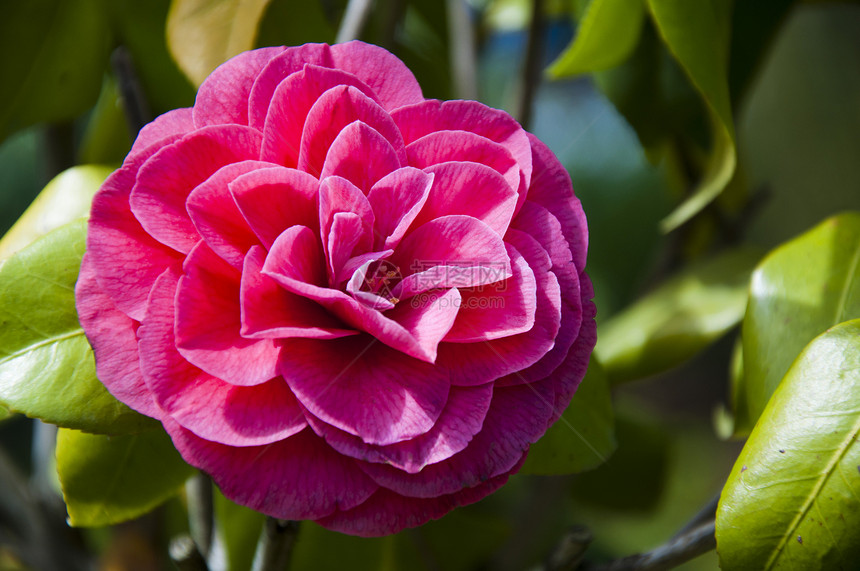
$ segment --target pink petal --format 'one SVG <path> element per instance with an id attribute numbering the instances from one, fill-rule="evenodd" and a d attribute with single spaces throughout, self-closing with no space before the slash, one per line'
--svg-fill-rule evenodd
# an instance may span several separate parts
<path id="1" fill-rule="evenodd" d="M 447 342 L 467 342 L 484 341 L 506 337 L 528 331 L 534 326 L 537 301 L 535 275 L 523 256 L 510 244 L 506 244 L 511 261 L 513 275 L 507 280 L 471 289 L 461 289 L 462 299 L 458 316 L 453 326 L 444 339 Z"/>
<path id="2" fill-rule="evenodd" d="M 90 254 L 86 253 L 83 258 L 75 292 L 77 313 L 82 326 L 94 351 L 97 377 L 105 386 L 112 395 L 137 411 L 148 416 L 160 419 L 163 413 L 155 403 L 141 375 L 136 333 L 138 322 L 131 319 L 117 309 L 111 300 L 101 289 L 96 280 L 96 273 L 90 261 Z"/>
<path id="3" fill-rule="evenodd" d="M 274 244 L 263 267 L 263 273 L 274 280 L 282 287 L 291 292 L 317 302 L 350 326 L 369 333 L 387 345 L 417 359 L 432 363 L 435 359 L 438 344 L 450 328 L 456 316 L 458 292 L 435 292 L 421 304 L 406 303 L 402 309 L 396 308 L 389 317 L 357 300 L 340 290 L 320 287 L 319 280 L 324 279 L 319 261 L 319 245 L 307 228 L 295 227 L 285 231 Z"/>
<path id="4" fill-rule="evenodd" d="M 328 177 L 321 182 L 319 193 L 319 219 L 323 248 L 328 261 L 329 279 L 332 284 L 346 261 L 353 256 L 367 252 L 373 245 L 374 214 L 370 204 L 362 191 L 348 180 L 338 177 Z"/>
<path id="5" fill-rule="evenodd" d="M 583 317 L 583 311 L 579 278 L 572 263 L 568 262 L 565 266 L 552 266 L 551 273 L 557 280 L 562 297 L 560 308 L 560 321 L 557 329 L 546 329 L 547 335 L 551 331 L 556 331 L 554 345 L 540 360 L 527 368 L 522 369 L 497 382 L 501 385 L 526 383 L 545 378 L 559 366 L 566 357 L 572 344 L 578 337 Z M 513 230 L 508 234 L 508 239 L 526 250 L 532 249 L 536 252 L 539 248 L 536 240 L 526 233 Z"/>
<path id="6" fill-rule="evenodd" d="M 199 236 L 186 211 L 185 202 L 191 191 L 220 168 L 235 162 L 258 159 L 261 135 L 252 129 L 235 125 L 221 125 L 202 128 L 187 135 L 177 142 L 160 150 L 141 167 L 130 198 L 132 212 L 147 232 L 160 242 L 186 254 L 198 240 Z"/>
<path id="7" fill-rule="evenodd" d="M 357 120 L 365 123 L 381 134 L 393 147 L 401 165 L 406 163 L 406 154 L 402 137 L 395 123 L 384 109 L 356 88 L 348 86 L 338 86 L 327 91 L 316 101 L 309 112 L 304 126 L 297 168 L 318 176 L 322 171 L 329 148 L 343 128 Z"/>
<path id="8" fill-rule="evenodd" d="M 387 175 L 400 168 L 401 164 L 392 145 L 374 129 L 359 121 L 355 121 L 344 128 L 337 136 L 328 151 L 320 178 L 324 179 L 331 176 L 343 177 L 361 189 L 364 194 L 368 194 L 372 186 Z"/>
<path id="9" fill-rule="evenodd" d="M 547 427 L 556 422 L 567 407 L 574 393 L 578 387 L 587 370 L 590 358 L 596 342 L 596 323 L 594 319 L 596 312 L 596 305 L 590 300 L 593 296 L 593 289 L 587 275 L 583 273 L 579 276 L 582 293 L 583 320 L 578 336 L 569 351 L 566 360 L 552 373 L 552 377 L 556 382 L 553 415 L 550 419 Z"/>
<path id="10" fill-rule="evenodd" d="M 272 164 L 258 161 L 245 161 L 224 166 L 193 190 L 186 201 L 187 210 L 195 227 L 209 247 L 232 266 L 241 269 L 246 252 L 253 246 L 259 243 L 256 236 L 239 210 L 233 198 L 228 185 L 238 177 L 244 174 L 272 166 Z"/>
<path id="11" fill-rule="evenodd" d="M 440 343 L 436 364 L 446 368 L 454 385 L 471 386 L 510 375 L 522 382 L 528 381 L 531 377 L 524 377 L 522 371 L 544 359 L 556 344 L 561 325 L 562 309 L 561 294 L 558 279 L 550 270 L 549 256 L 534 239 L 515 231 L 509 231 L 509 241 L 525 259 L 535 275 L 537 287 L 537 303 L 534 326 L 527 332 L 479 343 Z"/>
<path id="12" fill-rule="evenodd" d="M 521 175 L 517 190 L 519 195 L 518 206 L 525 200 L 529 182 L 532 177 L 532 149 L 528 135 L 515 120 L 503 111 L 493 109 L 474 101 L 447 101 L 427 100 L 416 105 L 401 108 L 391 114 L 400 129 L 406 143 L 409 144 L 430 133 L 445 130 L 471 132 L 502 145 L 509 151 L 519 166 Z"/>
<path id="13" fill-rule="evenodd" d="M 320 285 L 325 283 L 325 267 L 322 262 L 322 250 L 318 239 L 309 228 L 302 226 L 293 226 L 284 231 L 276 240 L 272 247 L 263 267 L 264 274 L 269 274 L 307 285 Z M 284 279 L 275 279 L 283 285 Z"/>
<path id="14" fill-rule="evenodd" d="M 138 134 L 128 155 L 135 155 L 151 145 L 169 139 L 174 139 L 187 133 L 194 129 L 194 125 L 191 108 L 182 108 L 169 111 L 161 115 L 143 127 Z"/>
<path id="15" fill-rule="evenodd" d="M 497 476 L 508 473 L 516 467 L 527 451 L 529 446 L 543 435 L 552 412 L 554 393 L 551 381 L 527 385 L 495 389 L 490 407 L 480 431 L 462 451 L 444 461 L 426 466 L 419 473 L 409 474 L 385 464 L 363 463 L 360 467 L 379 485 L 401 495 L 419 498 L 431 498 L 453 493 L 479 484 Z"/>
<path id="16" fill-rule="evenodd" d="M 301 137 L 308 113 L 318 98 L 329 89 L 341 85 L 354 87 L 375 101 L 375 96 L 370 88 L 351 74 L 335 69 L 306 64 L 303 69 L 290 75 L 279 84 L 273 94 L 263 130 L 264 140 L 261 153 L 261 158 L 289 167 L 296 167 L 301 143 Z"/>
<path id="17" fill-rule="evenodd" d="M 442 216 L 459 214 L 470 216 L 482 221 L 500 235 L 504 235 L 513 215 L 517 200 L 517 194 L 498 173 L 489 167 L 473 163 L 457 162 L 448 162 L 428 167 L 425 171 L 434 175 L 434 180 L 427 202 L 415 221 L 416 226 Z"/>
<path id="18" fill-rule="evenodd" d="M 529 140 L 531 144 L 534 168 L 528 195 L 529 200 L 543 206 L 559 219 L 564 235 L 568 242 L 578 271 L 585 268 L 588 243 L 587 223 L 579 199 L 575 197 L 569 175 L 549 148 L 530 133 Z"/>
<path id="19" fill-rule="evenodd" d="M 286 229 L 292 226 L 299 225 L 315 229 L 318 227 L 318 215 L 317 196 L 319 189 L 319 182 L 312 176 L 297 170 L 280 167 L 255 170 L 239 177 L 230 184 L 229 188 L 239 209 L 249 225 L 266 248 L 270 248 L 278 236 Z"/>
<path id="20" fill-rule="evenodd" d="M 396 248 L 390 260 L 406 277 L 394 290 L 394 295 L 402 300 L 421 292 L 436 288 L 461 287 L 475 287 L 496 282 L 511 276 L 510 260 L 501 237 L 484 223 L 472 217 L 460 215 L 442 216 L 423 224 L 405 237 Z"/>
<path id="21" fill-rule="evenodd" d="M 336 453 L 309 429 L 283 440 L 262 446 L 233 447 L 204 440 L 173 422 L 165 421 L 165 427 L 172 438 L 174 444 L 187 462 L 210 474 L 224 495 L 237 503 L 277 518 L 290 520 L 317 519 L 333 513 L 338 509 L 348 509 L 362 504 L 378 487 L 358 469 L 355 461 Z"/>
<path id="22" fill-rule="evenodd" d="M 146 384 L 159 405 L 167 415 L 198 436 L 221 443 L 239 446 L 266 444 L 280 440 L 298 432 L 306 426 L 303 411 L 281 377 L 254 387 L 237 387 L 209 375 L 187 362 L 177 351 L 173 343 L 174 302 L 179 276 L 167 270 L 156 283 L 148 302 L 147 315 L 139 330 L 141 351 L 140 362 L 145 374 Z"/>
<path id="23" fill-rule="evenodd" d="M 376 216 L 376 247 L 392 248 L 396 247 L 426 202 L 433 182 L 433 176 L 408 166 L 393 172 L 377 182 L 370 191 L 367 197 Z"/>
<path id="24" fill-rule="evenodd" d="M 474 387 L 452 387 L 444 410 L 430 431 L 414 438 L 387 446 L 368 445 L 359 438 L 335 428 L 309 415 L 307 420 L 316 433 L 324 437 L 335 450 L 354 458 L 370 462 L 388 464 L 409 473 L 418 473 L 427 465 L 443 461 L 464 449 L 481 428 L 492 398 L 493 388 L 492 382 Z"/>
<path id="25" fill-rule="evenodd" d="M 244 52 L 232 58 L 215 69 L 200 86 L 193 109 L 194 124 L 198 127 L 203 127 L 208 125 L 227 124 L 249 125 L 248 102 L 254 82 L 261 72 L 272 59 L 284 51 L 285 47 L 270 47 Z"/>
<path id="26" fill-rule="evenodd" d="M 180 280 L 176 295 L 176 311 L 175 340 L 177 348 L 184 358 L 204 371 L 231 384 L 242 386 L 250 386 L 260 384 L 276 376 L 277 359 L 279 348 L 275 341 L 270 339 L 245 339 L 240 334 L 241 324 L 240 301 L 240 273 L 220 258 L 201 241 L 190 253 L 183 267 L 184 274 Z"/>
<path id="27" fill-rule="evenodd" d="M 249 125 L 262 132 L 265 126 L 270 104 L 277 88 L 288 76 L 301 71 L 307 65 L 331 67 L 332 63 L 329 46 L 325 44 L 307 44 L 300 46 L 287 48 L 283 52 L 271 59 L 256 78 L 249 99 Z"/>
<path id="28" fill-rule="evenodd" d="M 395 56 L 383 48 L 357 41 L 353 41 L 332 46 L 331 54 L 335 67 L 351 73 L 368 85 L 379 98 L 383 106 L 389 111 L 402 106 L 423 101 L 423 96 L 419 85 L 410 70 Z"/>
<path id="29" fill-rule="evenodd" d="M 338 511 L 317 521 L 322 526 L 335 531 L 365 537 L 382 536 L 398 532 L 406 528 L 413 528 L 443 516 L 454 508 L 476 502 L 499 489 L 507 482 L 510 474 L 503 474 L 473 487 L 464 489 L 452 494 L 427 499 L 405 497 L 385 489 L 380 489 L 362 504 L 350 510 Z"/>
<path id="30" fill-rule="evenodd" d="M 153 144 L 128 160 L 124 166 L 109 176 L 93 199 L 87 237 L 87 250 L 93 270 L 102 289 L 111 299 L 118 309 L 134 320 L 141 321 L 145 314 L 146 299 L 153 284 L 165 268 L 174 267 L 178 269 L 182 260 L 181 255 L 153 239 L 133 216 L 129 207 L 129 196 L 139 168 L 144 161 L 158 150 Z"/>
<path id="31" fill-rule="evenodd" d="M 284 290 L 275 281 L 261 273 L 265 259 L 265 251 L 257 245 L 247 253 L 241 279 L 241 335 L 251 339 L 299 337 L 329 339 L 358 334 L 355 330 L 346 328 L 319 305 L 305 298 Z"/>
<path id="32" fill-rule="evenodd" d="M 317 418 L 370 444 L 386 445 L 414 438 L 429 431 L 434 425 L 445 406 L 449 389 L 446 379 L 432 366 L 393 350 L 367 335 L 330 340 L 288 339 L 284 341 L 279 369 L 301 404 Z"/>
<path id="33" fill-rule="evenodd" d="M 406 148 L 410 165 L 423 169 L 434 165 L 451 161 L 478 163 L 489 167 L 501 174 L 515 194 L 521 181 L 519 167 L 509 150 L 502 145 L 468 131 L 449 131 L 431 132 L 409 144 Z"/>

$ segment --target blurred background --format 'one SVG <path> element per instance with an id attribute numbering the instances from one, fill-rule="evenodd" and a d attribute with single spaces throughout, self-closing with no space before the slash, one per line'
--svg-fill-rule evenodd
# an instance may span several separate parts
<path id="1" fill-rule="evenodd" d="M 569 171 L 588 218 L 590 233 L 588 271 L 594 282 L 599 322 L 603 322 L 682 267 L 733 244 L 769 249 L 840 211 L 860 208 L 860 8 L 857 2 L 736 2 L 733 32 L 755 40 L 756 50 L 730 56 L 731 72 L 746 70 L 731 91 L 737 146 L 737 171 L 727 191 L 698 217 L 671 233 L 660 232 L 660 223 L 681 201 L 701 167 L 697 150 L 709 148 L 704 104 L 676 65 L 663 54 L 658 82 L 641 82 L 624 99 L 611 89 L 621 70 L 645 73 L 649 50 L 664 50 L 652 24 L 644 22 L 633 56 L 612 71 L 550 79 L 545 71 L 571 43 L 587 1 L 542 1 L 535 65 L 526 66 L 534 6 L 527 0 L 378 0 L 357 35 L 392 50 L 413 70 L 428 98 L 470 97 L 510 112 L 551 147 Z M 308 524 L 303 530 L 294 561 L 294 569 L 495 569 L 527 569 L 541 562 L 569 526 L 586 525 L 594 532 L 591 559 L 612 558 L 652 548 L 667 539 L 718 493 L 739 450 L 739 443 L 718 439 L 711 418 L 727 400 L 730 357 L 735 330 L 686 363 L 668 372 L 614 388 L 617 452 L 597 470 L 573 476 L 517 476 L 497 495 L 395 538 L 365 540 L 337 535 Z M 130 147 L 133 129 L 122 102 L 122 61 L 131 61 L 148 117 L 193 103 L 194 87 L 170 53 L 169 0 L 60 0 L 19 3 L 3 0 L 0 4 L 0 234 L 5 233 L 50 179 L 73 164 L 119 164 Z M 164 538 L 184 525 L 179 499 L 143 521 L 88 533 L 78 538 L 102 553 L 101 569 L 161 568 L 165 561 L 145 538 Z M 262 13 L 253 45 L 295 45 L 310 41 L 334 42 L 347 7 L 345 1 L 272 0 Z M 49 430 L 19 415 L 0 421 L 0 446 L 20 472 L 39 481 L 53 461 Z M 252 544 L 261 523 L 257 515 L 218 500 Z M 28 96 L 62 100 L 41 106 L 51 112 L 33 113 L 21 101 Z M 716 554 L 710 553 L 685 565 L 683 569 L 717 569 Z M 21 563 L 0 544 L 0 569 L 18 569 Z M 663 105 L 636 110 L 633 102 L 663 98 Z M 60 91 L 39 81 L 59 76 Z M 232 555 L 237 569 L 248 555 Z M 124 45 L 126 60 L 111 54 Z M 674 152 L 692 139 L 688 152 Z"/>

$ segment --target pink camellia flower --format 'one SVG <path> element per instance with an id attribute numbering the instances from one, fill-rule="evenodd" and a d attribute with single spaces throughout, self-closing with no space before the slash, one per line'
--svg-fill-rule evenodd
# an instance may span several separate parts
<path id="1" fill-rule="evenodd" d="M 93 200 L 87 246 L 76 291 L 79 317 L 95 352 L 98 376 L 112 394 L 139 412 L 160 420 L 186 461 L 210 474 L 227 497 L 279 519 L 308 519 L 335 530 L 366 536 L 387 534 L 437 518 L 457 506 L 474 502 L 500 487 L 522 463 L 528 449 L 564 411 L 586 370 L 595 339 L 593 292 L 584 270 L 587 246 L 586 222 L 568 175 L 552 153 L 508 115 L 475 102 L 425 100 L 414 77 L 396 57 L 378 47 L 352 41 L 346 44 L 267 48 L 242 53 L 221 66 L 202 84 L 193 107 L 165 113 L 141 131 L 122 167 L 109 177 Z"/>

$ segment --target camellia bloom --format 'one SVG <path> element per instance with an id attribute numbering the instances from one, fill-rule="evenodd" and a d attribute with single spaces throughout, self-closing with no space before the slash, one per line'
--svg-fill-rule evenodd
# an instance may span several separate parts
<path id="1" fill-rule="evenodd" d="M 564 411 L 584 374 L 596 338 L 591 285 L 584 271 L 587 243 L 586 222 L 568 175 L 552 153 L 507 114 L 470 101 L 425 101 L 414 77 L 396 57 L 376 46 L 355 43 L 268 48 L 243 53 L 219 67 L 201 86 L 193 107 L 165 113 L 141 131 L 122 167 L 106 180 L 94 199 L 77 293 L 77 312 L 95 353 L 98 376 L 113 395 L 136 410 L 160 420 L 187 462 L 207 472 L 230 499 L 280 519 L 313 519 L 325 527 L 359 535 L 381 535 L 420 524 L 497 490 L 522 463 L 528 449 Z"/>

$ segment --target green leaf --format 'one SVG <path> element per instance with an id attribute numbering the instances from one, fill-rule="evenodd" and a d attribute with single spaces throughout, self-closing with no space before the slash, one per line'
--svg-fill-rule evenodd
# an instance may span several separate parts
<path id="1" fill-rule="evenodd" d="M 395 543 L 399 537 L 393 536 L 363 538 L 330 531 L 310 521 L 305 521 L 302 525 L 293 555 L 292 569 L 312 569 L 316 571 L 341 571 L 346 566 L 353 571 L 393 571 L 398 568 L 395 564 Z"/>
<path id="2" fill-rule="evenodd" d="M 14 131 L 39 122 L 54 122 L 72 119 L 92 106 L 97 98 L 108 54 L 110 40 L 104 0 L 31 0 L 24 2 L 0 2 L 0 49 L 4 55 L 0 60 L 0 73 L 4 87 L 0 91 L 0 141 Z"/>
<path id="3" fill-rule="evenodd" d="M 722 191 L 732 178 L 736 164 L 735 138 L 728 82 L 728 59 L 731 0 L 714 0 L 710 2 L 691 2 L 687 0 L 647 0 L 654 21 L 666 45 L 684 69 L 710 109 L 713 125 L 711 154 L 703 175 L 692 195 L 681 204 L 660 223 L 664 233 L 673 230 L 691 218 L 711 202 Z"/>
<path id="4" fill-rule="evenodd" d="M 106 75 L 102 83 L 102 90 L 91 114 L 79 147 L 78 158 L 78 163 L 113 164 L 121 164 L 131 147 L 132 139 L 117 82 L 112 76 Z"/>
<path id="5" fill-rule="evenodd" d="M 57 467 L 71 526 L 102 526 L 121 522 L 144 514 L 178 492 L 184 481 L 194 473 L 194 469 L 184 462 L 164 430 L 154 430 L 139 434 L 119 436 L 94 435 L 61 428 L 57 440 Z"/>
<path id="6" fill-rule="evenodd" d="M 129 50 L 146 99 L 150 107 L 150 113 L 154 116 L 172 109 L 191 106 L 194 102 L 195 88 L 179 68 L 169 53 L 166 38 L 166 22 L 170 0 L 148 0 L 144 2 L 137 0 L 112 0 L 109 5 L 116 33 L 124 46 Z"/>
<path id="7" fill-rule="evenodd" d="M 3 406 L 0 406 L 0 421 L 4 420 L 12 416 L 12 414 L 8 409 Z"/>
<path id="8" fill-rule="evenodd" d="M 722 494 L 717 514 L 717 538 L 721 564 L 724 569 L 852 569 L 860 559 L 860 442 L 860 408 L 860 323 L 858 319 L 837 325 L 811 342 L 792 365 L 761 417 L 737 461 Z"/>
<path id="9" fill-rule="evenodd" d="M 172 0 L 167 19 L 167 40 L 170 51 L 182 70 L 198 86 L 219 65 L 228 59 L 253 47 L 259 23 L 270 0 Z"/>
<path id="10" fill-rule="evenodd" d="M 643 0 L 592 0 L 579 25 L 576 37 L 566 49 L 549 67 L 548 72 L 554 78 L 567 77 L 578 74 L 606 69 L 619 64 L 627 59 L 637 45 L 645 13 Z"/>
<path id="11" fill-rule="evenodd" d="M 802 235 L 772 251 L 757 268 L 752 277 L 749 304 L 743 323 L 743 374 L 733 389 L 736 432 L 741 435 L 750 431 L 794 359 L 808 342 L 831 326 L 860 316 L 860 213 L 846 213 L 829 219 Z"/>
<path id="12" fill-rule="evenodd" d="M 115 399 L 96 378 L 92 350 L 78 322 L 75 307 L 74 289 L 85 244 L 86 222 L 79 220 L 53 231 L 11 257 L 0 268 L 0 353 L 0 403 L 10 409 L 60 426 L 93 432 L 116 434 L 145 430 L 155 426 L 155 421 L 137 413 Z"/>
<path id="13" fill-rule="evenodd" d="M 641 410 L 629 411 L 622 408 L 617 410 L 616 427 L 618 449 L 605 463 L 595 470 L 580 474 L 573 480 L 572 491 L 573 497 L 584 504 L 614 510 L 643 511 L 653 509 L 660 501 L 667 479 L 667 472 L 671 454 L 671 440 L 665 426 L 650 414 Z"/>
<path id="14" fill-rule="evenodd" d="M 229 570 L 234 571 L 240 571 L 251 569 L 259 536 L 266 516 L 261 513 L 235 503 L 228 499 L 215 486 L 214 493 L 214 501 L 216 530 L 224 544 L 226 550 Z"/>
<path id="15" fill-rule="evenodd" d="M 628 308 L 599 325 L 596 354 L 605 367 L 610 383 L 629 381 L 662 372 L 680 364 L 690 358 L 716 340 L 741 321 L 746 307 L 749 278 L 753 268 L 760 257 L 758 252 L 746 248 L 725 253 L 713 259 L 693 265 L 672 278 Z"/>
<path id="16" fill-rule="evenodd" d="M 93 195 L 113 169 L 109 167 L 87 165 L 74 167 L 62 172 L 50 181 L 15 224 L 0 241 L 0 260 L 7 258 L 39 237 L 74 220 L 88 216 Z"/>
<path id="17" fill-rule="evenodd" d="M 260 46 L 299 45 L 310 42 L 319 42 L 334 43 L 336 32 L 327 19 L 324 5 L 319 2 L 309 2 L 301 0 L 271 0 L 260 22 L 255 45 Z"/>
<path id="18" fill-rule="evenodd" d="M 609 386 L 603 369 L 596 358 L 592 357 L 588 371 L 568 407 L 561 417 L 538 442 L 532 445 L 521 472 L 527 474 L 540 474 L 544 475 L 567 474 L 593 469 L 603 463 L 615 450 L 614 417 Z"/>

